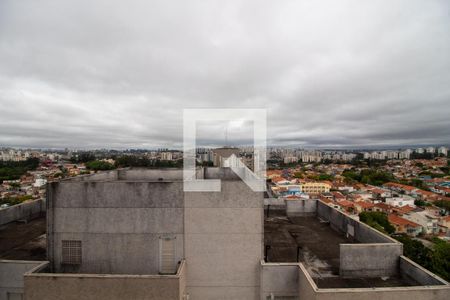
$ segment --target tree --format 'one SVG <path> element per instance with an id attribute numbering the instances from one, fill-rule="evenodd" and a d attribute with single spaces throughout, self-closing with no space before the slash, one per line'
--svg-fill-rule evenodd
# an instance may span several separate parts
<path id="1" fill-rule="evenodd" d="M 444 210 L 446 214 L 450 212 L 450 201 L 444 200 L 438 200 L 433 203 L 434 205 L 439 207 L 443 209 L 444 209 Z"/>
<path id="2" fill-rule="evenodd" d="M 405 235 L 399 235 L 394 238 L 403 244 L 403 251 L 405 256 L 448 281 L 450 280 L 450 245 L 449 243 L 438 238 L 433 238 L 433 245 L 432 249 L 425 247 L 420 241 L 414 240 Z"/>
<path id="3" fill-rule="evenodd" d="M 85 164 L 88 169 L 97 171 L 98 170 L 109 170 L 114 169 L 114 166 L 111 164 L 107 162 L 98 160 L 94 160 L 96 161 L 92 161 L 88 162 Z"/>
<path id="4" fill-rule="evenodd" d="M 388 220 L 387 215 L 381 212 L 363 212 L 359 214 L 360 221 L 361 221 L 378 230 L 382 232 L 390 234 L 395 232 L 395 227 L 394 227 L 390 224 Z"/>
<path id="5" fill-rule="evenodd" d="M 295 177 L 293 178 L 297 178 L 300 179 L 304 178 L 302 172 L 295 172 L 293 176 Z"/>

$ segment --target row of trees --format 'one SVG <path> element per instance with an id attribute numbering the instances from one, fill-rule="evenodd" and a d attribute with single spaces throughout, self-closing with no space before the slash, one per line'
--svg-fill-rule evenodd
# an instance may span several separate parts
<path id="1" fill-rule="evenodd" d="M 430 248 L 424 246 L 422 242 L 412 239 L 405 235 L 393 236 L 404 245 L 403 247 L 404 255 L 424 267 L 448 281 L 450 280 L 450 243 L 433 237 L 433 246 Z"/>
<path id="2" fill-rule="evenodd" d="M 345 170 L 342 174 L 347 181 L 354 182 L 360 182 L 365 184 L 369 184 L 379 186 L 387 182 L 396 181 L 394 177 L 391 173 L 380 170 L 374 169 L 365 169 L 360 171 L 352 170 Z"/>
<path id="3" fill-rule="evenodd" d="M 39 165 L 39 158 L 30 158 L 24 161 L 0 161 L 0 183 L 6 180 L 17 180 L 28 171 L 35 170 Z"/>
<path id="4" fill-rule="evenodd" d="M 126 167 L 136 167 L 159 168 L 178 168 L 182 167 L 183 163 L 181 160 L 177 161 L 167 161 L 155 160 L 149 159 L 145 157 L 131 156 L 126 155 L 122 156 L 115 157 L 115 163 L 114 165 L 105 161 L 99 160 L 95 160 L 87 161 L 85 164 L 88 169 L 97 171 L 100 170 L 109 170 L 117 168 Z"/>

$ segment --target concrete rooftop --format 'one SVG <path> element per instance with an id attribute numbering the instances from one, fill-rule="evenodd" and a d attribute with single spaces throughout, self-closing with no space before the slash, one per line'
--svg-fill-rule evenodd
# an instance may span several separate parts
<path id="1" fill-rule="evenodd" d="M 39 217 L 41 218 L 34 219 L 26 223 L 20 222 L 13 222 L 0 226 L 0 259 L 17 260 L 46 260 L 46 239 L 45 235 L 46 231 L 46 217 Z"/>
<path id="2" fill-rule="evenodd" d="M 267 257 L 267 262 L 296 262 L 298 252 L 298 261 L 303 263 L 319 288 L 358 288 L 381 287 L 409 286 L 413 285 L 410 280 L 406 281 L 399 277 L 379 278 L 359 278 L 353 279 L 343 278 L 339 276 L 340 244 L 349 244 L 354 242 L 331 228 L 328 223 L 322 222 L 316 217 L 292 217 L 288 218 L 283 211 L 277 210 L 272 210 L 267 218 L 267 213 L 266 211 L 264 226 L 264 240 Z M 271 249 L 267 249 L 269 245 Z"/>

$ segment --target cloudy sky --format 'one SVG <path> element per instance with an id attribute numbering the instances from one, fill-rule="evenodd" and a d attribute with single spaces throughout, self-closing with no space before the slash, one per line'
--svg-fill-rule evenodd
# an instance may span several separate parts
<path id="1" fill-rule="evenodd" d="M 336 147 L 423 144 L 450 144 L 450 1 L 417 0 L 391 1 L 166 1 L 33 1 L 1 0 L 0 5 L 0 146 L 36 147 L 123 148 L 180 147 L 182 143 L 182 113 L 184 108 L 266 108 L 268 117 L 268 144 L 299 145 L 314 147 Z M 224 126 L 211 124 L 198 132 L 213 143 L 224 139 Z"/>

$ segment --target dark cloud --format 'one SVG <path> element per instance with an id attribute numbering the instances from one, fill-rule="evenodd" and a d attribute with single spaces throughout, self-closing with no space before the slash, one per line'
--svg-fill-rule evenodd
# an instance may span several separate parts
<path id="1" fill-rule="evenodd" d="M 182 142 L 182 108 L 268 108 L 268 142 L 276 145 L 333 146 L 430 144 L 450 144 L 450 42 L 449 1 L 331 1 L 142 1 L 11 1 L 0 1 L 0 146 L 67 147 L 91 148 L 102 147 L 180 147 Z M 202 144 L 224 143 L 223 125 L 200 127 Z M 244 143 L 246 130 L 241 131 L 238 140 Z"/>

